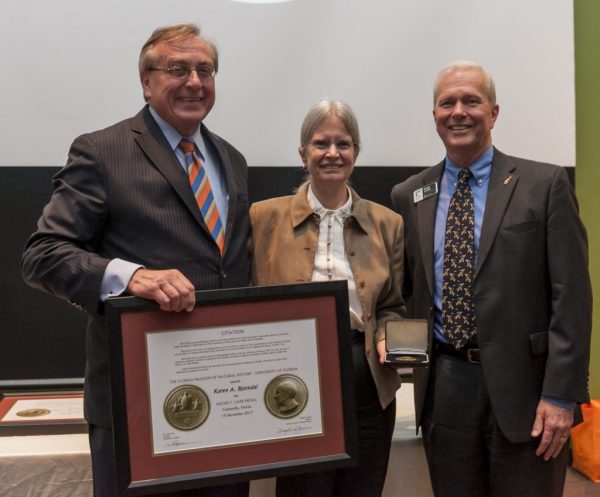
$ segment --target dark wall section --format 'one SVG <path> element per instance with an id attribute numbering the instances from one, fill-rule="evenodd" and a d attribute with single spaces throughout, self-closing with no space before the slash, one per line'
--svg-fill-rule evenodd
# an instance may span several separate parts
<path id="1" fill-rule="evenodd" d="M 351 185 L 358 193 L 362 197 L 387 206 L 391 208 L 390 193 L 394 185 L 421 171 L 424 167 L 356 167 L 351 178 Z M 303 181 L 304 173 L 301 168 L 281 167 L 250 167 L 249 172 L 249 187 L 250 201 L 253 202 L 276 196 L 290 195 Z M 566 168 L 570 180 L 574 185 L 574 167 Z"/>
<path id="2" fill-rule="evenodd" d="M 84 340 L 85 334 L 85 316 L 57 298 L 31 288 L 24 283 L 20 274 L 20 261 L 23 248 L 52 192 L 51 179 L 58 168 L 40 167 L 0 167 L 0 231 L 2 238 L 0 245 L 2 300 L 0 304 L 0 381 L 45 378 L 75 378 L 83 376 L 85 356 Z"/>
<path id="3" fill-rule="evenodd" d="M 351 178 L 351 186 L 363 197 L 390 207 L 390 193 L 393 185 L 424 169 L 421 167 L 356 167 Z M 304 173 L 301 167 L 294 168 L 288 167 L 250 167 L 249 172 L 249 190 L 251 202 L 276 196 L 289 195 L 303 182 Z"/>
<path id="4" fill-rule="evenodd" d="M 20 258 L 26 240 L 34 230 L 39 217 L 52 192 L 51 179 L 58 168 L 46 167 L 0 167 L 0 248 L 2 300 L 0 304 L 0 386 L 19 380 L 70 378 L 83 378 L 85 354 L 85 315 L 59 299 L 28 287 L 23 281 L 20 274 Z M 390 206 L 389 196 L 392 186 L 422 169 L 418 167 L 357 167 L 352 178 L 352 185 L 362 197 Z M 303 180 L 302 168 L 266 167 L 250 167 L 249 172 L 249 189 L 251 202 L 271 197 L 290 194 Z M 569 174 L 573 180 L 574 170 L 570 167 Z"/>

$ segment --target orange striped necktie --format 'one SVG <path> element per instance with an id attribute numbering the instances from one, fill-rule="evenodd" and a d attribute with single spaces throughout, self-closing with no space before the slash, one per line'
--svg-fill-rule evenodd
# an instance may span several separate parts
<path id="1" fill-rule="evenodd" d="M 223 252 L 224 236 L 224 232 L 220 216 L 214 198 L 210 182 L 199 156 L 195 152 L 195 144 L 192 139 L 183 137 L 180 142 L 180 146 L 185 155 L 185 163 L 187 168 L 189 181 L 199 209 L 207 227 L 218 246 L 221 253 Z"/>

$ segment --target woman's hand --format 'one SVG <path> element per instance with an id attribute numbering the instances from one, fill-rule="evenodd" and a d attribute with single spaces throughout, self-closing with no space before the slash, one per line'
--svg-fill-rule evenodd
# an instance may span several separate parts
<path id="1" fill-rule="evenodd" d="M 379 355 L 379 361 L 382 366 L 385 362 L 386 350 L 386 345 L 385 338 L 381 339 L 378 343 L 377 341 L 376 348 Z"/>

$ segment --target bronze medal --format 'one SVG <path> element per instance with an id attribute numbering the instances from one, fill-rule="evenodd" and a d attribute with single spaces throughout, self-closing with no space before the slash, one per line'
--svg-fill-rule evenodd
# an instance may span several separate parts
<path id="1" fill-rule="evenodd" d="M 267 386 L 264 395 L 264 403 L 270 413 L 276 417 L 284 419 L 287 418 L 293 418 L 302 412 L 306 405 L 308 400 L 308 390 L 305 383 L 297 376 L 290 374 L 283 374 L 272 379 Z"/>
<path id="2" fill-rule="evenodd" d="M 173 427 L 180 430 L 192 430 L 202 425 L 208 417 L 210 410 L 210 402 L 208 397 L 204 391 L 198 387 L 193 385 L 183 385 L 170 392 L 165 401 L 163 409 L 164 415 L 168 423 Z"/>
<path id="3" fill-rule="evenodd" d="M 30 408 L 32 409 L 28 409 L 22 410 L 17 412 L 16 415 L 22 417 L 38 417 L 47 415 L 51 413 L 52 412 L 48 409 L 42 408 Z"/>

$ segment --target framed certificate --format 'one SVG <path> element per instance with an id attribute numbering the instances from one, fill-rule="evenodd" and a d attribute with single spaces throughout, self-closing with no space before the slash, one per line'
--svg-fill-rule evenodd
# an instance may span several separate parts
<path id="1" fill-rule="evenodd" d="M 87 433 L 87 425 L 83 416 L 83 392 L 75 392 L 46 393 L 40 392 L 21 392 L 19 393 L 5 393 L 0 396 L 0 436 L 12 435 L 47 434 L 66 433 Z"/>
<path id="2" fill-rule="evenodd" d="M 357 463 L 354 393 L 347 290 L 346 281 L 204 291 L 196 293 L 196 308 L 192 312 L 171 313 L 161 311 L 156 304 L 132 297 L 109 299 L 106 307 L 110 346 L 112 406 L 119 497 L 180 490 L 273 476 L 350 466 Z"/>

